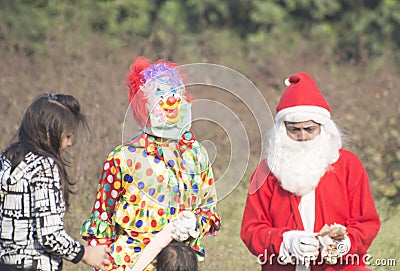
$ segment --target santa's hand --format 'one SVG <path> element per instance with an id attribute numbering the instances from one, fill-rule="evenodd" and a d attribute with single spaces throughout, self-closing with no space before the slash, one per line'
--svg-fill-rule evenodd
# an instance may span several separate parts
<path id="1" fill-rule="evenodd" d="M 332 238 L 327 235 L 323 236 L 318 236 L 318 239 L 320 243 L 321 249 L 321 257 L 327 264 L 331 264 L 333 265 L 337 263 L 339 255 L 337 249 L 336 243 L 334 242 Z"/>
<path id="2" fill-rule="evenodd" d="M 183 241 L 187 240 L 190 236 L 194 238 L 196 238 L 199 236 L 199 232 L 196 231 L 197 221 L 197 219 L 194 213 L 190 211 L 182 211 L 176 218 L 176 219 L 172 221 L 173 228 L 172 231 L 172 236 L 175 240 L 179 241 Z"/>
<path id="3" fill-rule="evenodd" d="M 285 250 L 290 253 L 290 257 L 295 257 L 298 262 L 305 265 L 309 264 L 311 260 L 315 260 L 319 254 L 319 242 L 314 233 L 303 231 L 297 230 L 288 231 L 283 233 L 283 238 L 282 245 Z"/>
<path id="4" fill-rule="evenodd" d="M 329 226 L 325 225 L 321 230 L 318 235 L 318 239 L 320 243 L 321 249 L 321 256 L 324 261 L 329 264 L 335 264 L 338 262 L 338 258 L 343 256 L 349 252 L 351 245 L 351 243 L 346 231 L 346 227 L 336 223 Z"/>

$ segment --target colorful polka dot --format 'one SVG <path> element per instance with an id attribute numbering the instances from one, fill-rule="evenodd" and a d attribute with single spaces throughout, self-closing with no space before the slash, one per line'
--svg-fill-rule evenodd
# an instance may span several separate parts
<path id="1" fill-rule="evenodd" d="M 124 176 L 124 181 L 129 182 L 127 183 L 132 183 L 133 179 L 133 177 L 131 175 L 127 174 L 126 174 Z"/>
<path id="2" fill-rule="evenodd" d="M 107 220 L 108 216 L 109 215 L 105 212 L 104 211 L 101 215 L 101 219 L 103 220 Z"/>
<path id="3" fill-rule="evenodd" d="M 132 167 L 133 161 L 132 163 L 132 159 L 127 159 L 126 163 L 128 167 Z"/>
<path id="4" fill-rule="evenodd" d="M 150 188 L 148 192 L 150 196 L 153 196 L 155 193 L 155 188 Z"/>
<path id="5" fill-rule="evenodd" d="M 164 226 L 166 223 L 166 219 L 165 218 L 161 218 L 159 221 L 159 225 L 162 226 Z"/>
<path id="6" fill-rule="evenodd" d="M 190 140 L 192 136 L 193 135 L 189 132 L 187 132 L 184 134 L 184 138 L 187 140 Z"/>
<path id="7" fill-rule="evenodd" d="M 146 176 L 151 176 L 153 174 L 153 170 L 150 168 L 149 167 L 146 171 Z"/>
<path id="8" fill-rule="evenodd" d="M 162 175 L 158 175 L 157 178 L 157 182 L 159 182 L 160 183 L 164 181 L 164 176 Z"/>
<path id="9" fill-rule="evenodd" d="M 149 177 L 147 180 L 147 187 L 151 187 L 154 186 L 155 182 L 153 178 Z"/>
<path id="10" fill-rule="evenodd" d="M 139 182 L 138 185 L 138 189 L 141 190 L 145 187 L 145 186 L 144 182 Z"/>
<path id="11" fill-rule="evenodd" d="M 160 195 L 157 200 L 159 201 L 157 202 L 164 202 L 165 198 L 165 195 Z"/>
<path id="12" fill-rule="evenodd" d="M 149 152 L 149 153 L 154 151 L 155 150 L 155 146 L 152 144 L 147 147 L 147 152 Z"/>
<path id="13" fill-rule="evenodd" d="M 174 167 L 175 166 L 175 162 L 172 160 L 168 160 L 168 164 L 170 167 Z"/>
<path id="14" fill-rule="evenodd" d="M 126 242 L 129 244 L 132 244 L 134 241 L 134 239 L 130 237 L 128 237 Z"/>
<path id="15" fill-rule="evenodd" d="M 107 177 L 107 181 L 110 183 L 112 183 L 114 179 L 112 175 L 108 175 Z"/>
<path id="16" fill-rule="evenodd" d="M 111 191 L 111 195 L 113 198 L 117 198 L 118 194 L 119 193 L 115 190 L 113 190 Z"/>
<path id="17" fill-rule="evenodd" d="M 130 219 L 129 216 L 124 216 L 122 220 L 123 223 L 128 223 Z"/>
<path id="18" fill-rule="evenodd" d="M 135 174 L 136 179 L 139 180 L 143 179 L 143 177 L 144 177 L 142 172 L 141 171 L 137 171 Z"/>
<path id="19" fill-rule="evenodd" d="M 107 200 L 109 206 L 114 206 L 115 202 L 112 198 L 109 198 L 108 201 Z"/>

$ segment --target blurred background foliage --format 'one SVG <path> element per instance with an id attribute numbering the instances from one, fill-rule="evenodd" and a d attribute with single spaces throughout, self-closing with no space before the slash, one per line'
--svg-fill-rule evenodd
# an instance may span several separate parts
<path id="1" fill-rule="evenodd" d="M 329 61 L 329 65 L 345 63 L 364 65 L 372 59 L 390 59 L 396 64 L 400 59 L 400 2 L 395 0 L 300 0 L 276 0 L 272 1 L 256 0 L 170 0 L 166 1 L 156 0 L 143 1 L 131 0 L 74 0 L 66 1 L 44 0 L 15 0 L 13 1 L 0 1 L 0 46 L 4 49 L 21 53 L 29 58 L 42 57 L 46 55 L 49 46 L 55 46 L 55 41 L 61 39 L 66 50 L 76 57 L 82 54 L 82 48 L 86 43 L 69 37 L 77 34 L 83 39 L 92 40 L 102 35 L 106 52 L 111 53 L 118 47 L 132 46 L 138 49 L 138 53 L 171 59 L 189 59 L 193 62 L 198 61 L 223 61 L 227 65 L 242 66 L 236 62 L 239 58 L 251 60 L 253 69 L 265 70 L 265 60 L 280 52 L 293 52 L 304 46 L 309 53 L 317 52 L 322 57 L 321 62 Z M 384 121 L 387 126 L 377 130 L 376 138 L 382 139 L 360 150 L 363 157 L 368 159 L 367 167 L 372 175 L 377 193 L 393 200 L 400 198 L 400 155 L 399 146 L 398 115 L 394 115 Z M 383 96 L 392 96 L 389 89 L 379 89 L 371 99 L 381 100 Z M 385 108 L 376 107 L 377 112 L 368 120 L 376 126 Z M 235 54 L 241 53 L 230 60 L 223 55 L 230 51 Z M 395 97 L 388 97 L 389 101 L 394 102 Z"/>
<path id="2" fill-rule="evenodd" d="M 39 52 L 43 41 L 49 39 L 54 35 L 72 30 L 77 30 L 84 34 L 95 32 L 107 35 L 120 44 L 127 44 L 138 38 L 150 39 L 155 49 L 163 51 L 188 34 L 192 39 L 184 39 L 184 43 L 198 44 L 203 34 L 210 31 L 231 31 L 243 41 L 243 48 L 246 53 L 270 40 L 291 43 L 294 47 L 298 38 L 312 39 L 317 49 L 323 44 L 330 55 L 334 56 L 339 61 L 362 61 L 371 56 L 383 55 L 389 51 L 396 52 L 400 45 L 400 3 L 395 0 L 359 0 L 355 1 L 343 0 L 276 0 L 272 1 L 256 0 L 170 0 L 166 1 L 156 0 L 143 1 L 131 0 L 75 0 L 65 1 L 43 0 L 16 0 L 14 1 L 1 1 L 0 6 L 3 15 L 1 19 L 2 26 L 0 36 L 4 46 L 13 47 L 18 50 L 22 50 L 29 55 Z M 394 57 L 399 57 L 397 53 Z"/>
<path id="3" fill-rule="evenodd" d="M 372 190 L 383 222 L 380 235 L 371 251 L 382 257 L 398 257 L 400 230 L 393 236 L 393 225 L 399 225 L 400 181 L 400 83 L 398 79 L 400 55 L 400 1 L 392 0 L 139 0 L 0 0 L 0 110 L 2 114 L 0 143 L 3 150 L 16 131 L 25 108 L 38 93 L 57 90 L 70 92 L 79 98 L 89 118 L 93 131 L 90 141 L 71 151 L 76 158 L 73 169 L 81 190 L 65 223 L 78 239 L 80 224 L 89 214 L 102 164 L 106 154 L 121 141 L 121 126 L 127 106 L 127 90 L 123 83 L 130 63 L 137 55 L 144 55 L 154 60 L 164 58 L 181 64 L 200 62 L 216 63 L 233 69 L 245 75 L 258 86 L 271 108 L 275 108 L 284 87 L 282 80 L 292 73 L 305 70 L 313 76 L 330 104 L 334 118 L 341 128 L 345 139 L 345 146 L 360 156 L 370 176 Z M 257 162 L 253 156 L 242 182 L 228 198 L 219 203 L 225 226 L 218 237 L 209 241 L 209 255 L 215 258 L 206 268 L 217 270 L 257 270 L 254 259 L 240 241 L 238 235 L 249 177 Z M 198 137 L 210 137 L 213 130 L 203 129 Z M 377 270 L 397 270 L 386 267 L 371 267 Z M 224 172 L 215 163 L 215 173 Z M 222 136 L 215 136 L 221 139 L 220 146 L 224 144 Z M 250 119 L 244 119 L 245 124 L 251 123 Z"/>

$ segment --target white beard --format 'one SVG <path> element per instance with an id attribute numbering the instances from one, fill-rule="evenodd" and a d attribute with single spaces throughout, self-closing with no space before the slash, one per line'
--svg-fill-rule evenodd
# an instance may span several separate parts
<path id="1" fill-rule="evenodd" d="M 284 124 L 279 125 L 275 125 L 269 139 L 269 145 L 267 151 L 267 161 L 272 173 L 277 177 L 283 189 L 295 194 L 301 196 L 311 191 L 316 188 L 321 178 L 330 167 L 330 165 L 338 160 L 339 156 L 339 150 L 341 146 L 341 139 L 339 133 L 327 133 L 324 126 L 321 124 L 321 134 L 312 140 L 299 142 L 288 138 Z"/>

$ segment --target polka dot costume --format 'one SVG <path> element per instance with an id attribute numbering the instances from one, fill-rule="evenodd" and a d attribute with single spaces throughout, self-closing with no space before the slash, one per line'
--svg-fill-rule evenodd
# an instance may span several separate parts
<path id="1" fill-rule="evenodd" d="M 213 235 L 220 229 L 220 218 L 216 211 L 216 194 L 212 170 L 209 164 L 207 153 L 202 145 L 196 140 L 191 132 L 186 132 L 180 141 L 165 140 L 143 133 L 124 145 L 119 146 L 109 154 L 104 164 L 101 180 L 99 181 L 96 198 L 90 219 L 84 221 L 81 233 L 83 238 L 87 240 L 90 246 L 104 245 L 111 246 L 113 261 L 107 270 L 123 270 L 127 266 L 133 267 L 144 248 L 165 225 L 170 222 L 183 210 L 192 210 L 198 218 L 197 229 L 200 233 L 199 238 L 190 238 L 185 242 L 197 251 L 200 259 L 204 257 L 204 248 L 202 238 L 207 235 Z M 154 271 L 155 267 L 151 264 L 146 270 Z"/>

